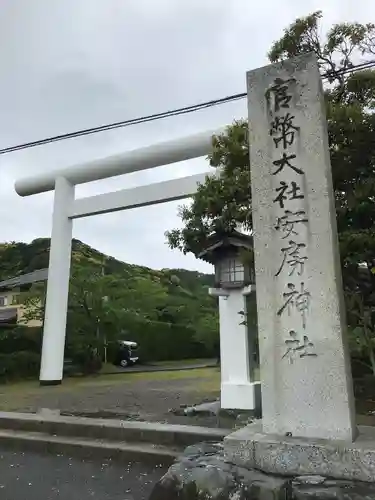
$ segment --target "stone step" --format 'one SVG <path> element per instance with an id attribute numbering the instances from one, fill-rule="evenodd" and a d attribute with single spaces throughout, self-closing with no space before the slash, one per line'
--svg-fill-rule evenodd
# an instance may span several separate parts
<path id="1" fill-rule="evenodd" d="M 19 452 L 30 451 L 44 453 L 58 454 L 88 459 L 113 460 L 124 462 L 138 462 L 169 467 L 180 454 L 182 450 L 159 445 L 155 445 L 143 443 L 136 443 L 118 442 L 95 439 L 60 436 L 53 436 L 49 434 L 40 432 L 31 432 L 8 430 L 0 430 L 0 445 L 1 449 L 8 449 Z"/>
<path id="2" fill-rule="evenodd" d="M 62 416 L 55 414 L 0 412 L 0 429 L 27 432 L 40 432 L 48 435 L 95 439 L 102 439 L 108 441 L 147 443 L 182 449 L 190 445 L 201 442 L 216 441 L 221 441 L 232 431 L 220 429 L 214 429 L 196 426 L 174 425 L 145 422 L 138 422 L 113 419 L 100 419 L 80 417 Z"/>

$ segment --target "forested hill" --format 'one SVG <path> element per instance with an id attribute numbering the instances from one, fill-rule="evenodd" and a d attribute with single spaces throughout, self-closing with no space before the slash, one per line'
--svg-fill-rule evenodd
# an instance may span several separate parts
<path id="1" fill-rule="evenodd" d="M 97 264 L 105 267 L 105 274 L 120 273 L 130 273 L 145 276 L 169 277 L 173 275 L 177 276 L 181 281 L 181 286 L 185 287 L 190 290 L 194 290 L 202 286 L 213 286 L 214 278 L 212 274 L 208 274 L 182 269 L 170 269 L 154 270 L 147 267 L 125 263 L 103 253 L 76 239 L 72 239 L 72 265 L 78 262 L 82 265 L 88 265 Z M 0 243 L 0 281 L 18 275 L 31 272 L 38 269 L 47 268 L 49 259 L 50 238 L 40 238 L 34 240 L 30 243 L 16 242 L 4 243 Z"/>
<path id="2" fill-rule="evenodd" d="M 135 295 L 144 296 L 149 291 L 155 297 L 160 296 L 159 301 L 144 300 L 144 307 L 148 309 L 157 306 L 163 317 L 158 316 L 160 321 L 191 323 L 193 315 L 197 321 L 197 315 L 208 316 L 216 315 L 216 300 L 208 296 L 208 288 L 213 285 L 214 279 L 212 275 L 181 269 L 169 269 L 155 270 L 142 266 L 125 263 L 104 254 L 76 239 L 72 240 L 72 273 L 79 268 L 87 273 L 104 270 L 106 276 L 120 277 L 125 278 L 127 283 L 131 283 L 131 287 Z M 18 242 L 4 243 L 0 244 L 0 280 L 48 267 L 50 240 L 46 238 L 41 238 L 28 243 Z M 149 316 L 150 311 L 144 310 L 145 316 Z"/>

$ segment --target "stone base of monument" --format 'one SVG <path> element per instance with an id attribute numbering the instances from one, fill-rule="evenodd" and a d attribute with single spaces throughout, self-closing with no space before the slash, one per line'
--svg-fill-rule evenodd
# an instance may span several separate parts
<path id="1" fill-rule="evenodd" d="M 202 443 L 187 448 L 155 486 L 149 500 L 200 500 L 204 499 L 217 500 L 337 500 L 341 499 L 350 500 L 375 500 L 375 483 L 332 479 L 317 475 L 285 476 L 266 473 L 236 465 L 225 459 L 223 443 Z"/>
<path id="2" fill-rule="evenodd" d="M 375 427 L 359 426 L 359 435 L 355 441 L 351 442 L 272 435 L 263 433 L 261 422 L 256 422 L 230 434 L 224 439 L 224 454 L 227 461 L 242 467 L 259 470 L 268 473 L 285 476 L 318 475 L 337 479 L 375 482 Z"/>

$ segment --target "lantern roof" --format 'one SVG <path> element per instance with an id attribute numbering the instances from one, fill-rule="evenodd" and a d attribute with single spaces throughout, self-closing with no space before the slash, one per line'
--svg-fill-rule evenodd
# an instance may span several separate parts
<path id="1" fill-rule="evenodd" d="M 216 264 L 217 260 L 233 253 L 237 253 L 242 249 L 249 250 L 253 250 L 253 237 L 245 234 L 236 230 L 224 233 L 220 233 L 216 232 L 211 235 L 208 240 L 208 244 L 207 248 L 198 254 L 198 257 L 212 264 Z"/>

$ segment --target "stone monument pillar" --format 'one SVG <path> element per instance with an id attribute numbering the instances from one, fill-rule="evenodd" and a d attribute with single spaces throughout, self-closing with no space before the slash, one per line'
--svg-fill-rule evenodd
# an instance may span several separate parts
<path id="1" fill-rule="evenodd" d="M 306 55 L 251 71 L 247 73 L 253 219 L 262 398 L 262 424 L 264 433 L 296 437 L 353 440 L 356 432 L 351 371 L 346 344 L 346 325 L 338 244 L 323 90 L 315 54 Z"/>

